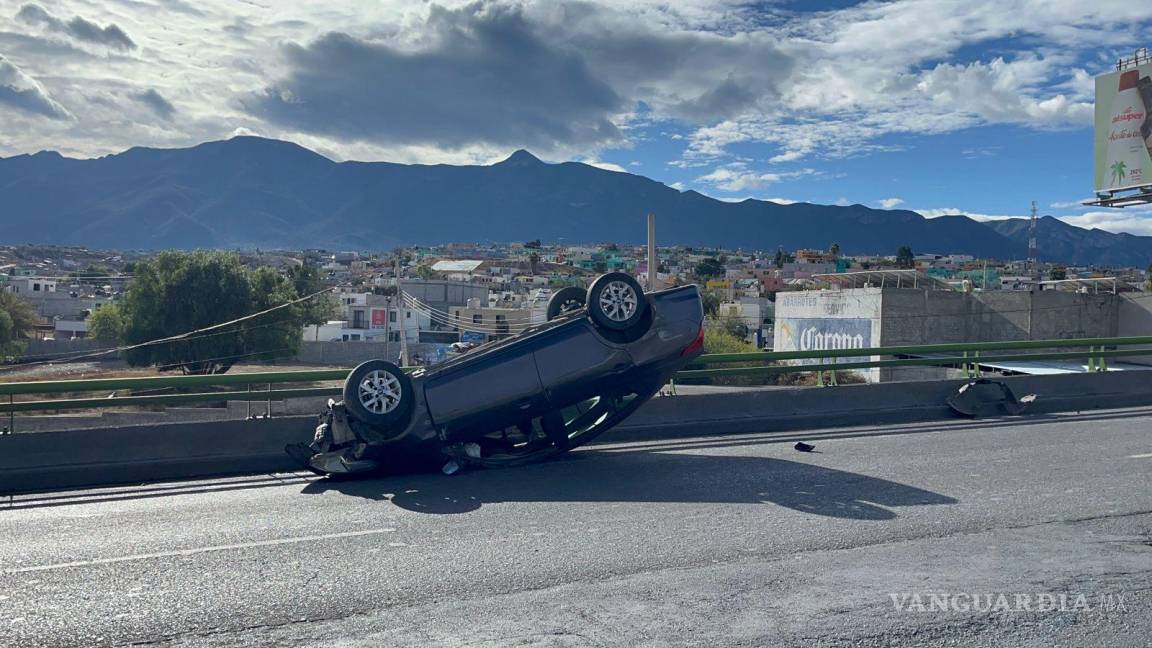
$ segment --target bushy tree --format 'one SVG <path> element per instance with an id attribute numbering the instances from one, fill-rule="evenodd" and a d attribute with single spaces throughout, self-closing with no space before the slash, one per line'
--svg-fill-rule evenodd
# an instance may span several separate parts
<path id="1" fill-rule="evenodd" d="M 119 344 L 123 334 L 124 324 L 122 313 L 118 305 L 112 304 L 107 304 L 95 310 L 88 318 L 88 337 L 110 344 Z"/>
<path id="2" fill-rule="evenodd" d="M 910 269 L 915 266 L 914 254 L 912 250 L 909 246 L 899 246 L 896 256 L 896 264 L 898 268 Z"/>
<path id="3" fill-rule="evenodd" d="M 714 257 L 709 257 L 702 260 L 696 267 L 695 274 L 700 277 L 706 279 L 711 277 L 722 276 L 725 274 L 725 268 L 723 263 L 718 259 Z"/>
<path id="4" fill-rule="evenodd" d="M 119 328 L 119 342 L 125 345 L 136 345 L 183 334 L 245 317 L 295 300 L 298 296 L 294 282 L 269 268 L 246 269 L 235 254 L 219 252 L 191 252 L 168 251 L 137 265 L 134 279 L 121 303 L 106 315 L 101 311 L 95 323 L 98 334 L 107 335 Z M 300 328 L 312 315 L 304 305 L 294 305 L 232 325 L 172 341 L 125 350 L 124 359 L 133 366 L 156 365 L 162 370 L 179 369 L 187 374 L 223 373 L 238 361 L 246 359 L 270 359 L 293 355 L 298 351 L 301 338 Z"/>
<path id="5" fill-rule="evenodd" d="M 20 353 L 24 347 L 22 340 L 33 330 L 40 319 L 32 305 L 17 294 L 0 291 L 0 354 L 11 355 Z"/>
<path id="6" fill-rule="evenodd" d="M 306 264 L 289 269 L 287 275 L 293 286 L 296 296 L 303 297 L 315 294 L 323 290 L 323 286 L 318 267 Z M 326 294 L 300 304 L 300 309 L 303 323 L 307 325 L 323 324 L 331 318 L 337 306 L 330 295 Z"/>
<path id="7" fill-rule="evenodd" d="M 720 300 L 719 297 L 710 291 L 701 291 L 701 300 L 704 313 L 708 316 L 715 316 L 719 309 Z"/>

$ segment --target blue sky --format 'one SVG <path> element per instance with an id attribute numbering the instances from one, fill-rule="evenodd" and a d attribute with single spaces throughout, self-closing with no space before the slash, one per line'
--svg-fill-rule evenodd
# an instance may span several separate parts
<path id="1" fill-rule="evenodd" d="M 981 219 L 1026 215 L 1030 201 L 1072 224 L 1152 235 L 1152 210 L 1098 210 L 1078 206 L 1091 192 L 1093 77 L 1110 70 L 1115 59 L 1149 43 L 1152 3 L 1115 0 L 897 0 L 892 2 L 689 0 L 580 0 L 393 0 L 389 2 L 238 2 L 222 0 L 38 0 L 0 6 L 0 156 L 52 149 L 76 156 L 99 156 L 139 145 L 175 147 L 247 133 L 292 140 L 336 159 L 439 163 L 491 163 L 525 147 L 547 161 L 578 160 L 645 175 L 676 187 L 731 200 L 750 198 L 908 208 L 930 216 L 962 212 Z"/>

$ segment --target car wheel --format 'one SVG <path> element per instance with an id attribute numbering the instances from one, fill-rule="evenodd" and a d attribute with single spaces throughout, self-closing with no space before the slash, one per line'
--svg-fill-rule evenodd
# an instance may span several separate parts
<path id="1" fill-rule="evenodd" d="M 589 287 L 587 294 L 587 306 L 589 315 L 596 325 L 609 330 L 620 331 L 627 330 L 639 324 L 643 319 L 648 307 L 648 302 L 639 283 L 632 276 L 619 272 L 613 272 L 601 276 Z"/>
<path id="2" fill-rule="evenodd" d="M 547 309 L 547 320 L 549 321 L 566 314 L 584 307 L 585 305 L 586 291 L 577 287 L 566 287 L 556 292 L 549 301 Z"/>
<path id="3" fill-rule="evenodd" d="M 356 367 L 349 375 L 344 384 L 343 395 L 345 408 L 351 415 L 360 421 L 374 427 L 386 428 L 402 426 L 409 420 L 415 395 L 413 385 L 409 376 L 394 364 L 383 360 L 369 360 Z"/>

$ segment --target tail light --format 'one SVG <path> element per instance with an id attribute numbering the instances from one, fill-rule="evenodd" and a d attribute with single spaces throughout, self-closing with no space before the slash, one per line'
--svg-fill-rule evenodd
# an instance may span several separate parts
<path id="1" fill-rule="evenodd" d="M 689 356 L 697 353 L 703 348 L 705 335 L 703 326 L 701 326 L 696 337 L 682 352 L 681 356 Z"/>

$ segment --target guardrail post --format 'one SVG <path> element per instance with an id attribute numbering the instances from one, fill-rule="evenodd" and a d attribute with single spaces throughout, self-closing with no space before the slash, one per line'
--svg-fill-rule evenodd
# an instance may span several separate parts
<path id="1" fill-rule="evenodd" d="M 9 406 L 10 404 L 9 413 L 9 424 L 7 434 L 14 434 L 14 411 L 12 407 L 14 401 L 13 399 L 13 395 L 9 394 Z"/>
<path id="2" fill-rule="evenodd" d="M 267 389 L 268 393 L 266 407 L 266 414 L 265 418 L 270 418 L 271 414 L 271 398 L 272 384 L 268 382 Z"/>
<path id="3" fill-rule="evenodd" d="M 247 413 L 246 416 L 246 420 L 252 420 L 251 405 L 251 398 L 252 386 L 250 382 L 246 386 L 247 393 L 246 402 Z"/>
<path id="4" fill-rule="evenodd" d="M 1096 372 L 1095 363 L 1095 357 L 1093 354 L 1095 350 L 1095 346 L 1089 346 L 1088 349 L 1089 354 L 1087 360 L 1087 368 L 1088 372 Z"/>

